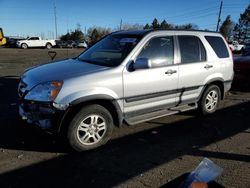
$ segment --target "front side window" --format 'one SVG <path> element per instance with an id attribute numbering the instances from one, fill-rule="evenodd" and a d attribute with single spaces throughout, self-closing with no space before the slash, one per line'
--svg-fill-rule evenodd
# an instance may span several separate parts
<path id="1" fill-rule="evenodd" d="M 141 36 L 135 36 L 119 34 L 115 34 L 117 35 L 110 35 L 101 40 L 84 52 L 78 57 L 78 60 L 103 66 L 107 66 L 112 67 L 120 65 L 122 62 L 136 45 L 139 41 L 141 38 Z"/>
<path id="2" fill-rule="evenodd" d="M 206 51 L 202 43 L 198 37 L 194 36 L 178 36 L 179 43 L 180 49 L 181 59 L 181 63 L 185 64 L 186 63 L 193 63 L 206 61 Z"/>
<path id="3" fill-rule="evenodd" d="M 137 59 L 142 58 L 146 58 L 150 60 L 153 65 L 153 67 L 158 67 L 165 66 L 173 64 L 174 58 L 174 50 L 173 37 L 171 36 L 167 36 L 165 37 L 160 37 L 154 38 L 148 41 L 145 45 L 142 50 L 139 54 L 137 58 Z"/>

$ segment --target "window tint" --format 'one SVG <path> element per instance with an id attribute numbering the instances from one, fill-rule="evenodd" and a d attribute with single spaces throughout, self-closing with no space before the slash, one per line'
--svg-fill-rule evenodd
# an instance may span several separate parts
<path id="1" fill-rule="evenodd" d="M 179 43 L 181 56 L 181 62 L 184 63 L 192 63 L 197 62 L 206 61 L 206 51 L 202 43 L 198 37 L 194 36 L 179 36 L 178 39 L 179 39 Z"/>
<path id="2" fill-rule="evenodd" d="M 39 40 L 39 38 L 37 37 L 32 37 L 28 40 Z"/>
<path id="3" fill-rule="evenodd" d="M 158 67 L 165 66 L 173 64 L 174 56 L 174 52 L 173 37 L 171 36 L 167 36 L 165 37 L 160 37 L 154 38 L 147 42 L 138 56 L 137 59 L 141 58 L 145 58 L 150 59 L 153 67 Z"/>
<path id="4" fill-rule="evenodd" d="M 229 57 L 229 54 L 225 43 L 221 37 L 211 36 L 205 36 L 206 39 L 213 49 L 216 54 L 219 58 L 225 58 Z"/>

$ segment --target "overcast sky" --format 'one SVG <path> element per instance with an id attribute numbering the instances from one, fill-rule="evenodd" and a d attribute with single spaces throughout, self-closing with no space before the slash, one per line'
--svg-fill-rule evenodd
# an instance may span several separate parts
<path id="1" fill-rule="evenodd" d="M 200 29 L 204 29 L 215 30 L 217 21 L 220 3 L 220 0 L 102 0 L 104 1 L 98 0 L 0 0 L 0 8 L 1 12 L 0 19 L 0 27 L 2 27 L 6 36 L 15 35 L 28 36 L 44 34 L 47 37 L 53 37 L 55 34 L 54 4 L 55 1 L 58 29 L 58 34 L 64 34 L 69 30 L 74 30 L 78 22 L 81 26 L 83 32 L 88 28 L 94 26 L 98 26 L 114 28 L 118 27 L 122 18 L 123 23 L 138 23 L 144 25 L 147 23 L 151 23 L 156 16 L 161 22 L 164 18 L 168 23 L 178 24 L 193 23 L 198 25 Z M 237 21 L 240 15 L 250 3 L 250 0 L 224 0 L 221 19 L 224 20 L 227 15 L 231 15 L 233 20 Z"/>

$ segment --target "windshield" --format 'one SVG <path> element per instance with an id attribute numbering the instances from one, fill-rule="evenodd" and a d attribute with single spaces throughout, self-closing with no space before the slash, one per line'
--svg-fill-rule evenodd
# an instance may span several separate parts
<path id="1" fill-rule="evenodd" d="M 94 45 L 78 57 L 78 60 L 83 61 L 85 61 L 89 63 L 97 64 L 103 66 L 107 66 L 112 67 L 120 65 L 122 62 L 131 51 L 136 45 L 139 42 L 140 36 L 117 35 L 109 35 Z"/>

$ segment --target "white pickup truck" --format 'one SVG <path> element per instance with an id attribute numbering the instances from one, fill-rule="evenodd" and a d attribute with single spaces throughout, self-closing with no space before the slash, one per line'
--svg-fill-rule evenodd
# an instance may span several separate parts
<path id="1" fill-rule="evenodd" d="M 241 44 L 240 45 L 237 41 L 233 41 L 228 43 L 231 50 L 235 52 L 243 51 L 245 47 L 245 45 Z"/>
<path id="2" fill-rule="evenodd" d="M 55 40 L 43 40 L 39 37 L 28 37 L 27 39 L 18 41 L 17 43 L 17 47 L 25 49 L 29 47 L 44 47 L 48 49 L 49 49 L 56 45 L 56 44 Z"/>

